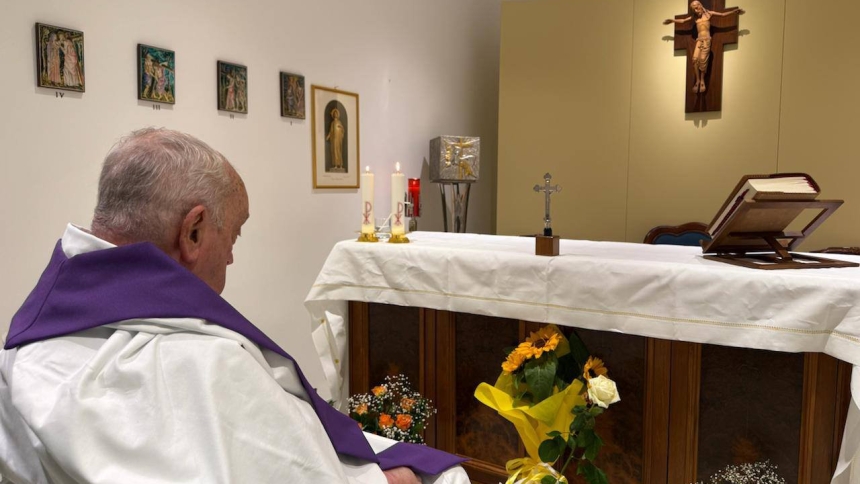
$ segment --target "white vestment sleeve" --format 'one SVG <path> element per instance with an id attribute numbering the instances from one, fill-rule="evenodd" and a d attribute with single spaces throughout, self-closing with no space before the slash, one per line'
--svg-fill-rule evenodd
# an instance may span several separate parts
<path id="1" fill-rule="evenodd" d="M 302 400 L 286 392 L 236 341 L 205 335 L 184 333 L 154 334 L 118 330 L 96 351 L 60 337 L 18 349 L 12 400 L 28 425 L 62 469 L 61 475 L 48 476 L 53 482 L 220 483 L 348 482 L 341 465 L 313 409 Z"/>

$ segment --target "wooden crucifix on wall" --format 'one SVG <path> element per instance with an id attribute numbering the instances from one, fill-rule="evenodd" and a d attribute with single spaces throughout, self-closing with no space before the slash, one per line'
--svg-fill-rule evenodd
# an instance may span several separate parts
<path id="1" fill-rule="evenodd" d="M 738 43 L 738 16 L 745 11 L 737 7 L 725 8 L 725 0 L 694 0 L 690 3 L 687 15 L 678 15 L 673 19 L 665 19 L 664 24 L 675 23 L 674 50 L 687 50 L 687 71 L 685 112 L 696 112 L 721 111 L 724 45 Z"/>

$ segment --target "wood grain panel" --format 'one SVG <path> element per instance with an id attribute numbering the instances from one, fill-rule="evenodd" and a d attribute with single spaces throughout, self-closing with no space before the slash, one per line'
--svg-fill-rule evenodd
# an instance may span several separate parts
<path id="1" fill-rule="evenodd" d="M 456 452 L 474 457 L 486 463 L 495 465 L 502 469 L 508 460 L 525 456 L 520 446 L 520 440 L 513 425 L 474 397 L 475 390 L 482 382 L 493 384 L 501 372 L 501 363 L 505 357 L 504 349 L 516 346 L 520 340 L 520 323 L 516 320 L 456 313 L 456 338 L 455 349 L 457 362 L 456 389 Z"/>
<path id="2" fill-rule="evenodd" d="M 696 482 L 699 405 L 699 399 L 702 349 L 701 344 L 671 341 L 671 368 L 669 422 L 669 444 L 668 483 L 689 483 Z"/>
<path id="3" fill-rule="evenodd" d="M 848 405 L 850 396 L 850 366 L 827 355 L 818 353 L 804 353 L 803 399 L 803 413 L 801 425 L 799 479 L 799 484 L 828 484 L 834 472 Z"/>
<path id="4" fill-rule="evenodd" d="M 437 399 L 435 403 L 437 408 L 436 423 L 436 448 L 452 453 L 456 452 L 456 387 L 455 383 L 457 378 L 455 344 L 455 327 L 454 314 L 447 311 L 436 311 L 436 364 L 437 376 L 436 393 Z"/>
<path id="5" fill-rule="evenodd" d="M 390 375 L 403 374 L 408 377 L 414 389 L 420 386 L 420 346 L 421 340 L 419 308 L 371 303 L 369 307 L 368 313 L 371 323 L 368 327 L 369 341 L 369 385 L 374 386 L 382 383 L 385 377 Z M 367 392 L 371 387 L 367 388 L 358 392 Z"/>
<path id="6" fill-rule="evenodd" d="M 698 479 L 703 480 L 729 465 L 768 460 L 778 468 L 778 474 L 791 484 L 798 482 L 798 455 L 800 446 L 802 403 L 807 392 L 804 388 L 803 354 L 788 353 L 710 345 L 704 345 L 702 351 L 702 371 L 698 449 Z M 832 445 L 828 439 L 826 447 Z"/>
<path id="7" fill-rule="evenodd" d="M 436 317 L 437 311 L 429 309 L 421 309 L 420 313 L 419 326 L 421 337 L 419 366 L 420 379 L 419 392 L 426 398 L 434 402 L 438 402 L 437 385 L 437 373 L 436 344 L 437 339 L 436 330 Z M 424 432 L 425 443 L 429 446 L 436 447 L 436 435 L 439 424 L 431 417 L 430 423 Z"/>
<path id="8" fill-rule="evenodd" d="M 671 366 L 671 341 L 649 338 L 647 345 L 646 368 L 646 384 L 643 421 L 644 429 L 643 456 L 643 484 L 666 484 L 668 477 L 669 430 Z"/>
<path id="9" fill-rule="evenodd" d="M 370 387 L 369 370 L 369 309 L 367 303 L 350 301 L 348 306 L 349 318 L 348 336 L 349 340 L 349 394 L 362 393 Z"/>

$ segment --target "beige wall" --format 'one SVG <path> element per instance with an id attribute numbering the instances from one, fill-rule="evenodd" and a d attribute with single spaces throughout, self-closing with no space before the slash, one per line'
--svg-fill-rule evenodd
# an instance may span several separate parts
<path id="1" fill-rule="evenodd" d="M 0 93 L 4 94 L 0 117 L 0 250 L 0 340 L 11 318 L 37 280 L 67 222 L 89 226 L 101 161 L 116 139 L 130 130 L 154 124 L 193 133 L 224 153 L 243 175 L 250 194 L 251 216 L 235 249 L 236 263 L 229 268 L 225 297 L 301 362 L 312 381 L 321 381 L 322 373 L 310 339 L 310 321 L 302 303 L 334 242 L 357 236 L 361 195 L 358 190 L 316 190 L 312 188 L 310 122 L 279 117 L 278 71 L 304 73 L 309 97 L 311 83 L 360 93 L 361 162 L 375 170 L 377 209 L 389 209 L 390 173 L 398 160 L 409 177 L 424 173 L 425 205 L 420 227 L 426 230 L 442 230 L 441 201 L 426 176 L 429 140 L 443 133 L 482 136 L 485 142 L 481 180 L 473 189 L 469 225 L 471 232 L 494 232 L 495 152 L 496 146 L 500 0 L 436 0 L 432 2 L 404 2 L 400 0 L 257 0 L 249 2 L 206 0 L 127 2 L 104 0 L 32 0 L 2 2 L 0 21 Z M 35 87 L 34 22 L 73 28 L 85 32 L 86 92 L 55 97 L 55 91 Z M 177 57 L 177 105 L 157 111 L 135 97 L 137 42 L 173 49 Z M 232 118 L 216 110 L 215 68 L 218 59 L 245 64 L 249 70 L 249 115 Z"/>
<path id="2" fill-rule="evenodd" d="M 810 249 L 831 245 L 860 245 L 860 197 L 851 188 L 860 180 L 852 138 L 859 130 L 860 93 L 853 86 L 860 73 L 860 56 L 850 55 L 853 32 L 849 25 L 860 12 L 860 2 L 849 0 L 776 0 L 742 5 L 748 13 L 740 18 L 740 43 L 726 52 L 722 112 L 684 115 L 685 55 L 676 55 L 671 41 L 672 27 L 662 25 L 662 20 L 684 12 L 684 2 L 673 0 L 536 0 L 503 4 L 500 81 L 498 205 L 497 230 L 504 234 L 533 233 L 540 229 L 542 199 L 530 189 L 547 170 L 565 190 L 554 196 L 554 225 L 556 234 L 569 238 L 641 241 L 649 227 L 700 220 L 708 223 L 738 179 L 744 174 L 795 171 L 809 172 L 822 186 L 823 198 L 844 198 L 847 204 L 802 247 Z"/>

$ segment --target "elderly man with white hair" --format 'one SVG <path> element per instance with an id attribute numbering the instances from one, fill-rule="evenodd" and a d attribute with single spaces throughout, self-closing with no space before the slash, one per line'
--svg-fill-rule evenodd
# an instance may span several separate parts
<path id="1" fill-rule="evenodd" d="M 428 447 L 399 443 L 361 432 L 357 424 L 331 407 L 317 395 L 291 357 L 220 297 L 235 243 L 249 214 L 249 199 L 241 178 L 224 156 L 192 136 L 164 129 L 143 129 L 121 140 L 106 157 L 100 178 L 98 201 L 90 230 L 69 224 L 38 284 L 13 318 L 4 350 L 0 351 L 0 473 L 4 482 L 23 483 L 323 483 L 468 482 L 460 458 Z"/>

